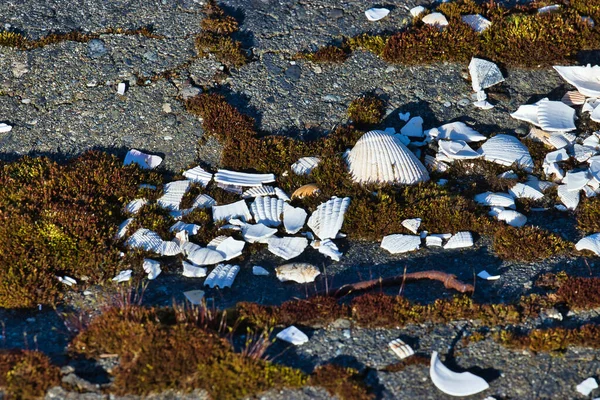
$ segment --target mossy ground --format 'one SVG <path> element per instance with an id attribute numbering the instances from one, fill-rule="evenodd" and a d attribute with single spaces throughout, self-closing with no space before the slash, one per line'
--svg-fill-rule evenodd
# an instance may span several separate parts
<path id="1" fill-rule="evenodd" d="M 4 389 L 7 395 L 7 399 L 21 399 L 26 400 L 42 398 L 48 388 L 57 385 L 60 381 L 60 377 L 59 368 L 51 363 L 50 359 L 42 353 L 35 351 L 26 351 L 18 350 L 10 351 L 2 350 L 0 353 L 0 388 Z"/>

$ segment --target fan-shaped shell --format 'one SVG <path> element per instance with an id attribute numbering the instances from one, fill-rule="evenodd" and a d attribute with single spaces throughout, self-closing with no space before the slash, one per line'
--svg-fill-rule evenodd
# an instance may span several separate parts
<path id="1" fill-rule="evenodd" d="M 578 251 L 585 250 L 593 251 L 596 255 L 600 255 L 600 233 L 596 233 L 585 237 L 578 241 L 575 246 Z"/>
<path id="2" fill-rule="evenodd" d="M 308 175 L 316 167 L 317 167 L 321 160 L 317 157 L 305 157 L 301 158 L 293 164 L 291 166 L 292 171 L 297 175 Z"/>
<path id="3" fill-rule="evenodd" d="M 308 220 L 308 227 L 321 239 L 334 239 L 337 235 L 343 224 L 344 216 L 347 209 L 350 203 L 350 198 L 347 197 L 342 199 L 334 196 L 326 202 L 319 205 Z"/>
<path id="4" fill-rule="evenodd" d="M 157 201 L 158 205 L 168 210 L 179 210 L 179 205 L 183 197 L 187 192 L 190 186 L 191 181 L 187 180 L 181 180 L 168 183 L 164 186 L 164 194 Z"/>
<path id="5" fill-rule="evenodd" d="M 293 207 L 286 203 L 284 206 L 283 217 L 283 222 L 286 232 L 290 234 L 294 234 L 301 230 L 303 227 L 307 217 L 307 213 L 304 209 L 297 207 Z"/>
<path id="6" fill-rule="evenodd" d="M 124 165 L 128 165 L 134 163 L 138 164 L 142 169 L 153 169 L 157 167 L 161 163 L 163 159 L 159 156 L 146 154 L 136 149 L 132 149 L 125 155 Z"/>
<path id="7" fill-rule="evenodd" d="M 418 159 L 401 141 L 398 135 L 391 134 L 380 131 L 370 131 L 361 137 L 350 152 L 347 159 L 353 181 L 361 183 L 389 183 L 412 184 L 429 180 L 429 176 L 426 169 Z"/>
<path id="8" fill-rule="evenodd" d="M 188 260 L 194 264 L 198 266 L 211 265 L 216 264 L 225 260 L 225 255 L 217 250 L 209 248 L 204 248 L 198 245 L 191 242 L 187 242 L 183 244 L 183 250 Z"/>
<path id="9" fill-rule="evenodd" d="M 244 200 L 239 201 L 234 203 L 219 206 L 215 205 L 212 206 L 213 221 L 228 220 L 232 218 L 239 218 L 244 221 L 248 221 L 252 219 L 252 216 Z"/>
<path id="10" fill-rule="evenodd" d="M 207 272 L 207 268 L 203 267 L 195 266 L 194 264 L 184 261 L 182 261 L 183 272 L 183 276 L 188 277 L 201 278 L 206 276 Z"/>
<path id="11" fill-rule="evenodd" d="M 509 225 L 515 227 L 521 227 L 525 225 L 527 221 L 527 217 L 524 215 L 514 210 L 501 210 L 496 217 L 498 220 L 506 222 Z"/>
<path id="12" fill-rule="evenodd" d="M 242 229 L 242 234 L 245 240 L 251 243 L 258 242 L 262 242 L 277 233 L 277 229 L 267 227 L 263 224 L 246 224 Z"/>
<path id="13" fill-rule="evenodd" d="M 284 206 L 286 204 L 283 200 L 265 196 L 256 198 L 254 202 L 251 204 L 250 209 L 257 223 L 262 223 L 267 226 L 275 227 L 281 225 L 281 216 L 283 212 Z"/>
<path id="14" fill-rule="evenodd" d="M 268 246 L 268 250 L 272 253 L 286 260 L 294 258 L 300 255 L 305 249 L 308 245 L 308 240 L 303 237 L 286 237 L 282 238 L 276 237 L 270 237 L 267 241 Z"/>
<path id="15" fill-rule="evenodd" d="M 207 277 L 204 283 L 205 286 L 209 286 L 211 288 L 218 287 L 220 288 L 231 287 L 240 269 L 240 265 L 219 264 Z"/>
<path id="16" fill-rule="evenodd" d="M 290 201 L 290 197 L 288 196 L 286 192 L 281 189 L 277 187 L 275 189 L 275 194 L 278 198 L 287 202 L 288 201 Z"/>
<path id="17" fill-rule="evenodd" d="M 289 281 L 293 281 L 299 283 L 306 283 L 313 282 L 316 277 L 321 273 L 318 268 L 311 264 L 305 263 L 289 263 L 275 268 L 277 278 L 283 282 Z"/>
<path id="18" fill-rule="evenodd" d="M 477 203 L 486 206 L 494 206 L 514 208 L 515 206 L 514 200 L 509 194 L 503 193 L 494 193 L 488 191 L 475 196 L 474 199 Z"/>
<path id="19" fill-rule="evenodd" d="M 540 126 L 543 130 L 551 132 L 559 132 L 575 130 L 576 128 L 574 121 L 575 117 L 575 111 L 574 109 L 559 101 L 541 101 L 538 106 L 537 115 Z"/>
<path id="20" fill-rule="evenodd" d="M 569 106 L 582 105 L 584 104 L 586 99 L 585 95 L 576 90 L 574 91 L 568 91 L 561 99 L 561 101 L 565 104 Z"/>
<path id="21" fill-rule="evenodd" d="M 253 186 L 261 186 L 265 183 L 275 182 L 275 174 L 258 174 L 246 173 L 234 171 L 219 169 L 215 176 L 215 181 L 222 184 L 229 185 L 244 186 L 248 187 Z"/>
<path id="22" fill-rule="evenodd" d="M 118 239 L 122 239 L 125 236 L 130 225 L 134 220 L 134 218 L 128 218 L 119 225 L 117 232 L 114 236 Z"/>
<path id="23" fill-rule="evenodd" d="M 127 213 L 133 214 L 137 214 L 142 207 L 148 203 L 148 200 L 143 198 L 138 198 L 140 199 L 135 199 L 131 201 L 124 207 L 124 211 Z"/>
<path id="24" fill-rule="evenodd" d="M 497 84 L 504 81 L 502 73 L 496 64 L 486 60 L 473 57 L 468 67 L 472 82 L 473 91 L 477 92 Z"/>
<path id="25" fill-rule="evenodd" d="M 310 246 L 316 249 L 322 254 L 336 261 L 340 261 L 340 259 L 343 254 L 344 253 L 340 252 L 337 246 L 331 239 L 326 239 L 321 241 L 313 241 Z"/>
<path id="26" fill-rule="evenodd" d="M 201 194 L 197 196 L 192 205 L 192 209 L 197 208 L 202 208 L 200 209 L 207 208 L 212 207 L 212 206 L 217 204 L 216 200 L 215 200 L 211 197 L 205 194 Z"/>
<path id="27" fill-rule="evenodd" d="M 579 191 L 569 191 L 567 185 L 559 185 L 557 189 L 557 193 L 559 198 L 563 205 L 567 207 L 567 209 L 571 210 L 575 210 L 578 205 L 580 200 L 580 196 Z"/>
<path id="28" fill-rule="evenodd" d="M 509 193 L 515 198 L 523 198 L 527 199 L 538 200 L 544 197 L 543 193 L 535 188 L 529 185 L 521 183 L 517 183 L 509 189 Z"/>
<path id="29" fill-rule="evenodd" d="M 461 18 L 463 22 L 471 27 L 475 31 L 479 33 L 483 32 L 491 26 L 491 22 L 479 14 L 475 14 L 473 15 L 463 15 Z"/>
<path id="30" fill-rule="evenodd" d="M 431 25 L 442 28 L 448 25 L 448 22 L 446 18 L 443 14 L 436 12 L 427 15 L 422 18 L 423 23 L 430 25 Z"/>
<path id="31" fill-rule="evenodd" d="M 451 249 L 464 248 L 473 246 L 473 241 L 472 234 L 467 231 L 459 232 L 452 236 L 444 246 L 444 249 Z"/>
<path id="32" fill-rule="evenodd" d="M 401 225 L 410 231 L 415 234 L 417 233 L 419 228 L 422 221 L 421 218 L 413 218 L 409 219 L 406 219 L 401 222 Z"/>
<path id="33" fill-rule="evenodd" d="M 534 166 L 533 160 L 530 155 L 527 147 L 522 143 L 516 137 L 503 134 L 499 134 L 485 142 L 478 151 L 483 155 L 485 160 L 503 165 L 509 166 L 515 163 L 527 171 L 532 171 Z"/>
<path id="34" fill-rule="evenodd" d="M 579 92 L 586 96 L 596 98 L 600 98 L 600 66 L 596 65 L 592 67 L 588 64 L 587 66 L 554 66 L 554 68 L 561 76 L 565 80 L 572 85 L 576 87 Z"/>
<path id="35" fill-rule="evenodd" d="M 394 353 L 396 355 L 402 360 L 414 354 L 414 350 L 407 344 L 400 339 L 395 339 L 389 343 L 389 347 Z"/>
<path id="36" fill-rule="evenodd" d="M 261 186 L 257 187 L 253 187 L 247 190 L 242 194 L 242 198 L 246 199 L 251 198 L 274 195 L 276 194 L 275 189 L 274 187 L 270 186 Z"/>
<path id="37" fill-rule="evenodd" d="M 413 251 L 419 249 L 421 242 L 420 236 L 413 235 L 393 234 L 384 237 L 381 243 L 381 247 L 386 250 L 393 254 L 398 254 Z"/>
<path id="38" fill-rule="evenodd" d="M 305 197 L 317 195 L 320 193 L 320 189 L 318 188 L 316 184 L 312 183 L 311 184 L 307 184 L 300 187 L 294 191 L 292 195 L 292 199 L 298 198 L 301 199 Z"/>
<path id="39" fill-rule="evenodd" d="M 212 180 L 213 174 L 209 173 L 199 166 L 190 169 L 183 172 L 183 176 L 192 182 L 197 183 L 205 187 L 206 187 L 211 180 Z"/>
<path id="40" fill-rule="evenodd" d="M 151 280 L 155 279 L 162 271 L 160 267 L 160 262 L 150 259 L 144 259 L 143 262 L 143 266 L 142 264 L 143 270 L 147 273 L 147 277 L 150 281 Z"/>
<path id="41" fill-rule="evenodd" d="M 175 242 L 165 241 L 155 232 L 145 228 L 140 228 L 126 241 L 126 245 L 132 248 L 137 248 L 168 256 L 179 254 L 181 250 Z"/>
<path id="42" fill-rule="evenodd" d="M 438 352 L 434 351 L 431 356 L 430 369 L 430 378 L 436 387 L 443 392 L 452 396 L 467 396 L 475 394 L 490 388 L 488 384 L 484 379 L 469 372 L 456 373 L 448 369 L 438 358 Z"/>

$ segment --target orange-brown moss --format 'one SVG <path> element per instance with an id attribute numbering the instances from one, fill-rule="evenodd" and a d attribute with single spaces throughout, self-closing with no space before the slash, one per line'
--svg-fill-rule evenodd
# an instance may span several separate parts
<path id="1" fill-rule="evenodd" d="M 374 125 L 380 123 L 385 113 L 385 105 L 383 101 L 376 96 L 366 95 L 352 101 L 349 106 L 347 112 L 348 118 L 358 125 Z"/>
<path id="2" fill-rule="evenodd" d="M 555 234 L 534 226 L 526 226 L 519 228 L 504 225 L 495 230 L 493 241 L 493 248 L 496 255 L 503 259 L 530 262 L 542 260 L 553 256 L 564 255 L 572 251 L 574 247 L 572 243 L 565 240 Z"/>
<path id="3" fill-rule="evenodd" d="M 304 59 L 316 63 L 342 63 L 348 58 L 348 54 L 342 48 L 334 46 L 325 46 L 312 53 L 306 52 L 299 53 L 294 57 L 297 59 Z"/>
<path id="4" fill-rule="evenodd" d="M 578 228 L 585 233 L 588 234 L 600 232 L 600 199 L 595 197 L 591 198 L 584 198 L 579 205 L 576 214 Z"/>
<path id="5" fill-rule="evenodd" d="M 220 35 L 229 35 L 239 30 L 238 22 L 231 16 L 226 15 L 223 9 L 217 5 L 215 0 L 209 0 L 203 9 L 205 16 L 201 21 L 201 27 L 203 31 L 210 32 Z"/>
<path id="6" fill-rule="evenodd" d="M 384 369 L 384 371 L 394 373 L 399 372 L 412 365 L 420 365 L 429 366 L 430 362 L 430 358 L 424 355 L 418 354 L 409 357 L 403 360 L 393 364 L 388 365 Z"/>
<path id="7" fill-rule="evenodd" d="M 544 274 L 536 281 L 536 285 L 543 288 L 555 290 L 553 294 L 549 295 L 553 302 L 559 304 L 563 304 L 574 310 L 580 310 L 591 309 L 600 307 L 600 278 L 594 277 L 577 277 L 569 276 L 563 272 L 556 274 Z"/>
<path id="8" fill-rule="evenodd" d="M 351 368 L 346 368 L 333 364 L 328 364 L 317 367 L 310 377 L 308 383 L 313 386 L 319 386 L 324 388 L 331 394 L 342 400 L 363 400 L 374 399 L 373 395 L 369 394 L 366 387 L 357 371 Z"/>
<path id="9" fill-rule="evenodd" d="M 27 351 L 15 350 L 13 351 L 4 351 L 0 352 L 0 388 L 5 391 L 9 399 L 34 399 L 43 397 L 47 389 L 60 383 L 60 371 L 58 367 L 52 364 L 49 358 L 42 353 L 35 351 Z"/>
<path id="10" fill-rule="evenodd" d="M 578 346 L 592 348 L 600 348 L 600 327 L 595 324 L 587 324 L 575 329 L 562 328 L 534 329 L 526 333 L 520 333 L 509 330 L 503 331 L 496 335 L 496 339 L 502 344 L 510 348 L 523 349 L 528 349 L 535 352 L 565 352 L 569 346 Z"/>

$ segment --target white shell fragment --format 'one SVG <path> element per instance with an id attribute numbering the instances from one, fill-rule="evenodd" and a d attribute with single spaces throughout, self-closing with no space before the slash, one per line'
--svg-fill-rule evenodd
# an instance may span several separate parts
<path id="1" fill-rule="evenodd" d="M 132 149 L 125 155 L 124 165 L 128 165 L 134 163 L 138 164 L 142 169 L 153 169 L 157 167 L 161 163 L 163 159 L 158 156 L 146 154 L 139 151 L 140 150 Z"/>
<path id="2" fill-rule="evenodd" d="M 192 182 L 197 183 L 205 187 L 206 187 L 211 180 L 212 180 L 213 174 L 209 173 L 199 166 L 190 169 L 183 172 L 183 176 Z"/>
<path id="3" fill-rule="evenodd" d="M 227 261 L 234 258 L 241 256 L 245 245 L 244 241 L 237 240 L 231 237 L 223 236 L 219 236 L 207 244 L 207 248 L 215 250 L 224 255 L 224 260 Z"/>
<path id="4" fill-rule="evenodd" d="M 203 209 L 206 208 L 212 207 L 212 206 L 217 204 L 216 200 L 215 200 L 211 197 L 205 194 L 201 194 L 197 196 L 192 205 L 192 209 L 199 208 Z"/>
<path id="5" fill-rule="evenodd" d="M 125 236 L 130 225 L 134 220 L 134 218 L 128 218 L 119 225 L 117 232 L 115 235 L 116 239 L 121 239 Z"/>
<path id="6" fill-rule="evenodd" d="M 313 241 L 311 244 L 312 247 L 316 249 L 322 254 L 336 261 L 340 261 L 341 257 L 344 253 L 340 252 L 336 244 L 330 239 L 326 239 L 321 241 Z"/>
<path id="7" fill-rule="evenodd" d="M 561 6 L 558 4 L 552 4 L 554 5 L 543 6 L 545 7 L 541 7 L 536 11 L 541 14 L 546 13 L 550 13 L 555 12 L 559 10 Z"/>
<path id="8" fill-rule="evenodd" d="M 568 91 L 561 99 L 562 102 L 569 106 L 582 105 L 585 103 L 586 98 L 583 94 L 576 90 L 572 91 Z"/>
<path id="9" fill-rule="evenodd" d="M 140 199 L 135 199 L 129 202 L 124 208 L 125 212 L 128 213 L 133 214 L 137 214 L 142 207 L 148 203 L 148 200 L 143 198 L 138 198 Z"/>
<path id="10" fill-rule="evenodd" d="M 477 274 L 478 277 L 485 280 L 498 280 L 500 277 L 500 275 L 491 275 L 485 270 L 483 270 Z"/>
<path id="11" fill-rule="evenodd" d="M 560 200 L 565 207 L 570 210 L 575 210 L 578 205 L 580 200 L 580 196 L 579 191 L 572 191 L 568 190 L 568 185 L 559 185 L 557 189 L 557 193 Z"/>
<path id="12" fill-rule="evenodd" d="M 282 238 L 276 237 L 271 237 L 267 239 L 268 249 L 270 252 L 286 260 L 294 258 L 300 255 L 305 249 L 308 245 L 308 240 L 303 237 L 286 237 Z"/>
<path id="13" fill-rule="evenodd" d="M 596 255 L 600 255 L 600 233 L 596 233 L 585 237 L 581 239 L 576 243 L 575 247 L 578 251 L 585 250 L 593 251 Z"/>
<path id="14" fill-rule="evenodd" d="M 594 98 L 600 98 L 600 66 L 596 65 L 592 67 L 589 63 L 587 66 L 554 66 L 554 69 L 559 73 L 562 78 L 572 85 L 575 86 L 580 93 L 586 96 Z"/>
<path id="15" fill-rule="evenodd" d="M 469 142 L 477 142 L 486 140 L 486 137 L 473 129 L 464 123 L 457 120 L 456 122 L 448 123 L 436 128 L 432 128 L 425 132 L 427 136 L 434 138 L 441 139 Z"/>
<path id="16" fill-rule="evenodd" d="M 504 78 L 499 68 L 495 63 L 482 59 L 473 57 L 468 67 L 472 82 L 472 87 L 475 92 L 485 89 L 504 81 Z"/>
<path id="17" fill-rule="evenodd" d="M 374 22 L 382 19 L 386 17 L 390 12 L 390 10 L 385 8 L 370 8 L 365 11 L 365 15 L 368 20 L 372 22 Z"/>
<path id="18" fill-rule="evenodd" d="M 430 180 L 426 169 L 418 159 L 401 141 L 402 136 L 375 130 L 366 133 L 357 141 L 347 158 L 350 173 L 353 181 L 361 183 L 388 183 L 413 184 Z"/>
<path id="19" fill-rule="evenodd" d="M 61 277 L 60 276 L 56 278 L 60 281 L 58 282 L 60 282 L 68 286 L 72 286 L 76 284 L 77 284 L 77 282 L 76 280 L 72 278 L 67 276 Z"/>
<path id="20" fill-rule="evenodd" d="M 575 111 L 574 109 L 559 101 L 541 101 L 538 106 L 537 115 L 540 126 L 543 130 L 551 132 L 566 132 L 577 129 L 574 122 L 575 116 Z"/>
<path id="21" fill-rule="evenodd" d="M 283 200 L 266 196 L 260 196 L 262 197 L 257 197 L 250 207 L 251 212 L 256 222 L 261 223 L 267 226 L 274 227 L 281 225 L 281 216 L 283 212 L 284 206 L 286 204 Z"/>
<path id="22" fill-rule="evenodd" d="M 212 208 L 213 221 L 228 220 L 234 218 L 239 218 L 244 221 L 248 221 L 252 219 L 252 216 L 244 200 L 240 200 L 240 201 L 233 203 L 221 206 L 213 205 Z"/>
<path id="23" fill-rule="evenodd" d="M 473 246 L 473 241 L 472 234 L 467 231 L 462 231 L 464 232 L 459 232 L 453 235 L 443 247 L 446 249 L 451 249 L 464 248 Z"/>
<path id="24" fill-rule="evenodd" d="M 226 287 L 231 287 L 240 269 L 239 265 L 223 264 L 219 264 L 207 277 L 205 280 L 204 285 L 211 288 L 218 287 L 222 289 Z"/>
<path id="25" fill-rule="evenodd" d="M 211 265 L 216 264 L 225 260 L 225 255 L 217 250 L 209 248 L 204 248 L 198 245 L 191 242 L 188 242 L 183 245 L 183 249 L 184 253 L 189 261 L 198 266 Z"/>
<path id="26" fill-rule="evenodd" d="M 193 224 L 188 224 L 181 221 L 179 221 L 170 227 L 170 232 L 178 232 L 185 231 L 188 235 L 193 236 L 191 235 L 196 235 L 201 227 L 199 225 Z"/>
<path id="27" fill-rule="evenodd" d="M 193 291 L 189 291 L 183 292 L 183 293 L 187 300 L 193 305 L 199 305 L 201 304 L 205 294 L 205 292 L 201 290 L 191 290 Z"/>
<path id="28" fill-rule="evenodd" d="M 5 123 L 0 123 L 0 133 L 7 133 L 11 131 L 12 130 L 12 126 Z"/>
<path id="29" fill-rule="evenodd" d="M 196 266 L 188 262 L 184 261 L 182 261 L 183 272 L 183 276 L 193 278 L 201 278 L 206 276 L 207 272 L 207 268 L 203 267 Z"/>
<path id="30" fill-rule="evenodd" d="M 143 270 L 147 273 L 147 277 L 150 281 L 151 280 L 155 279 L 162 271 L 160 267 L 160 262 L 150 259 L 144 259 L 143 262 Z"/>
<path id="31" fill-rule="evenodd" d="M 563 181 L 567 186 L 567 190 L 572 191 L 578 191 L 584 188 L 591 179 L 591 176 L 586 169 L 585 171 L 573 172 L 567 172 L 565 177 Z"/>
<path id="32" fill-rule="evenodd" d="M 521 227 L 525 225 L 527 221 L 527 217 L 524 215 L 514 210 L 501 210 L 496 217 L 498 220 L 506 222 L 509 225 L 515 227 Z"/>
<path id="33" fill-rule="evenodd" d="M 389 342 L 389 346 L 390 348 L 394 353 L 396 355 L 402 360 L 414 354 L 414 350 L 407 344 L 400 339 L 396 339 Z"/>
<path id="34" fill-rule="evenodd" d="M 423 23 L 441 28 L 442 28 L 448 25 L 448 22 L 446 18 L 443 14 L 436 12 L 429 14 L 422 18 Z"/>
<path id="35" fill-rule="evenodd" d="M 440 152 L 451 160 L 472 159 L 480 158 L 481 154 L 471 148 L 464 140 L 448 141 L 442 140 L 438 142 L 439 150 Z"/>
<path id="36" fill-rule="evenodd" d="M 242 195 L 242 198 L 246 199 L 250 198 L 254 198 L 264 196 L 276 195 L 275 188 L 271 186 L 261 186 L 259 187 L 252 187 L 244 192 Z"/>
<path id="37" fill-rule="evenodd" d="M 126 270 L 121 271 L 111 280 L 119 283 L 126 282 L 130 280 L 131 278 L 132 272 L 131 268 Z"/>
<path id="38" fill-rule="evenodd" d="M 462 21 L 471 27 L 475 31 L 479 33 L 483 32 L 491 26 L 491 22 L 479 14 L 475 14 L 473 15 L 464 15 L 461 17 Z"/>
<path id="39" fill-rule="evenodd" d="M 301 345 L 309 341 L 308 336 L 294 326 L 290 326 L 277 334 L 276 337 L 281 340 L 285 341 L 294 345 Z"/>
<path id="40" fill-rule="evenodd" d="M 510 114 L 511 117 L 520 120 L 539 126 L 538 116 L 537 115 L 538 107 L 537 103 L 532 105 L 522 105 L 514 112 Z"/>
<path id="41" fill-rule="evenodd" d="M 157 233 L 145 228 L 140 228 L 126 241 L 126 245 L 132 248 L 137 248 L 157 253 L 161 255 L 168 256 L 176 255 L 181 253 L 181 249 L 175 242 L 163 241 Z"/>
<path id="42" fill-rule="evenodd" d="M 290 234 L 294 234 L 300 231 L 303 227 L 305 223 L 307 217 L 307 213 L 304 209 L 297 207 L 293 207 L 286 203 L 283 210 L 283 222 L 286 232 Z"/>
<path id="43" fill-rule="evenodd" d="M 410 119 L 400 130 L 401 134 L 408 137 L 412 137 L 419 138 L 423 137 L 423 118 L 419 116 Z"/>
<path id="44" fill-rule="evenodd" d="M 253 266 L 252 271 L 253 275 L 258 276 L 268 276 L 269 274 L 269 273 L 266 269 L 261 266 Z"/>
<path id="45" fill-rule="evenodd" d="M 288 196 L 286 192 L 281 189 L 277 187 L 275 189 L 275 193 L 278 198 L 287 202 L 290 201 L 290 197 Z"/>
<path id="46" fill-rule="evenodd" d="M 595 378 L 593 377 L 589 377 L 582 382 L 576 386 L 576 390 L 584 396 L 589 396 L 589 395 L 593 390 L 598 388 L 599 387 L 597 382 Z"/>
<path id="47" fill-rule="evenodd" d="M 380 246 L 392 254 L 398 254 L 413 251 L 419 249 L 421 242 L 420 236 L 410 235 L 396 234 L 384 236 Z"/>
<path id="48" fill-rule="evenodd" d="M 122 96 L 125 94 L 127 87 L 125 82 L 119 82 L 117 86 L 117 93 Z"/>
<path id="49" fill-rule="evenodd" d="M 427 236 L 425 239 L 427 248 L 428 247 L 442 247 L 443 240 L 441 237 L 435 236 Z"/>
<path id="50" fill-rule="evenodd" d="M 406 219 L 401 222 L 401 225 L 410 231 L 415 234 L 417 234 L 419 228 L 421 223 L 421 218 L 414 218 L 410 219 Z"/>
<path id="51" fill-rule="evenodd" d="M 509 193 L 515 198 L 523 198 L 527 199 L 538 200 L 544 197 L 543 193 L 535 188 L 527 184 L 524 184 L 519 182 L 509 189 Z"/>
<path id="52" fill-rule="evenodd" d="M 262 186 L 263 183 L 269 183 L 275 181 L 275 174 L 256 174 L 239 172 L 219 169 L 214 178 L 217 183 L 228 185 L 244 186 L 248 187 L 257 186 Z"/>
<path id="53" fill-rule="evenodd" d="M 418 17 L 421 14 L 426 11 L 426 8 L 422 6 L 418 6 L 414 7 L 409 10 L 410 14 L 414 17 Z"/>
<path id="54" fill-rule="evenodd" d="M 157 201 L 158 205 L 168 210 L 179 210 L 179 205 L 186 192 L 187 192 L 190 186 L 191 181 L 187 180 L 182 180 L 180 181 L 175 181 L 165 184 L 164 189 L 164 194 Z"/>
<path id="55" fill-rule="evenodd" d="M 317 157 L 305 157 L 301 158 L 293 164 L 291 166 L 292 171 L 297 175 L 308 175 L 315 168 L 316 168 L 321 160 Z"/>
<path id="56" fill-rule="evenodd" d="M 477 203 L 485 206 L 498 207 L 503 207 L 514 208 L 515 206 L 514 200 L 509 194 L 503 193 L 484 192 L 475 196 L 474 199 Z"/>
<path id="57" fill-rule="evenodd" d="M 435 386 L 444 393 L 454 396 L 469 396 L 480 392 L 489 388 L 488 384 L 484 379 L 469 372 L 457 373 L 450 370 L 438 359 L 438 352 L 434 351 L 431 356 L 430 369 L 430 377 Z"/>
<path id="58" fill-rule="evenodd" d="M 242 227 L 242 235 L 247 242 L 253 243 L 258 242 L 262 242 L 277 233 L 277 229 L 273 228 L 270 228 L 263 224 L 247 224 Z"/>
<path id="59" fill-rule="evenodd" d="M 343 224 L 344 215 L 350 204 L 350 197 L 340 198 L 334 196 L 326 202 L 319 205 L 309 218 L 308 223 L 309 228 L 321 239 L 334 239 L 337 235 Z"/>
<path id="60" fill-rule="evenodd" d="M 292 263 L 288 264 L 285 264 L 276 268 L 275 269 L 277 278 L 283 282 L 289 281 L 293 281 L 299 283 L 308 283 L 313 282 L 316 277 L 321 273 L 318 268 L 311 264 L 305 263 Z"/>
<path id="61" fill-rule="evenodd" d="M 517 163 L 518 166 L 529 172 L 533 170 L 534 165 L 532 157 L 529 153 L 528 148 L 515 137 L 503 134 L 499 134 L 488 140 L 482 145 L 479 151 L 483 156 L 485 160 L 507 166 Z"/>

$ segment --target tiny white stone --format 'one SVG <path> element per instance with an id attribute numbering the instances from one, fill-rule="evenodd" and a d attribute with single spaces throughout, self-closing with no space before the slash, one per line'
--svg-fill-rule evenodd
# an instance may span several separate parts
<path id="1" fill-rule="evenodd" d="M 309 340 L 306 334 L 305 334 L 293 325 L 276 334 L 276 337 L 281 340 L 291 343 L 295 345 L 301 345 L 305 343 Z"/>
<path id="2" fill-rule="evenodd" d="M 4 123 L 0 123 L 0 133 L 7 133 L 11 131 L 12 130 L 12 126 L 9 125 Z"/>
<path id="3" fill-rule="evenodd" d="M 123 82 L 122 82 L 118 84 L 117 89 L 117 93 L 122 96 L 123 95 L 125 94 L 126 88 L 126 84 Z"/>

